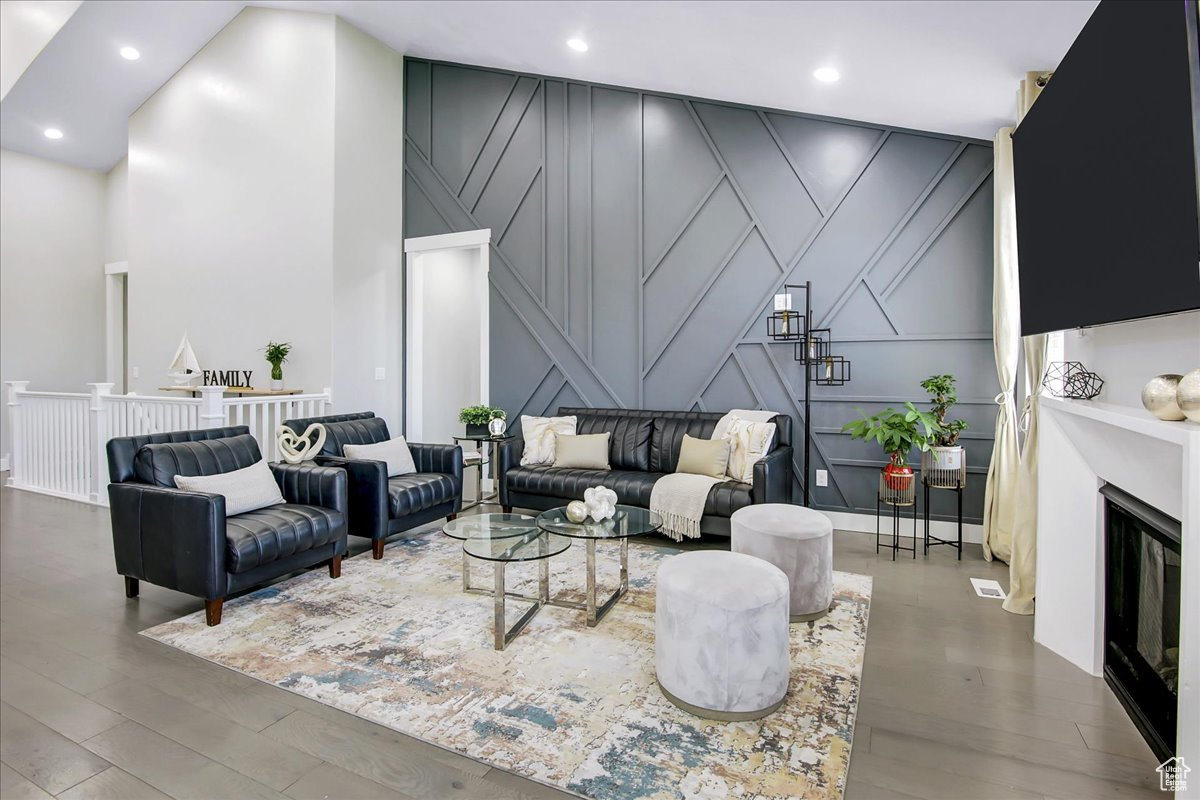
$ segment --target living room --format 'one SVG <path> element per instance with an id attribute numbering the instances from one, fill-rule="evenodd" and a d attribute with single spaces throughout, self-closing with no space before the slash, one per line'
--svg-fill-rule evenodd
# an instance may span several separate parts
<path id="1" fill-rule="evenodd" d="M 1200 22 L 1194 0 L 973 2 L 407 2 L 0 0 L 0 469 L 0 794 L 5 798 L 1106 798 L 1196 796 L 1200 749 Z"/>

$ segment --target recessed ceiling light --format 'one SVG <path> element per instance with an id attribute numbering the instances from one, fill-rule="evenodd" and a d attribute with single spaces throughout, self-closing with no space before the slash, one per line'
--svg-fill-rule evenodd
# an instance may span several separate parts
<path id="1" fill-rule="evenodd" d="M 813 72 L 813 76 L 819 81 L 825 83 L 832 83 L 840 80 L 840 73 L 834 67 L 822 67 L 817 69 Z"/>
<path id="2" fill-rule="evenodd" d="M 44 130 L 44 136 L 50 139 L 57 140 L 63 138 L 63 132 L 56 128 L 48 128 Z"/>
<path id="3" fill-rule="evenodd" d="M 140 53 L 136 48 L 129 46 L 125 46 L 120 49 L 119 53 L 125 60 L 136 60 L 140 58 Z"/>
<path id="4" fill-rule="evenodd" d="M 578 52 L 586 52 L 589 48 L 587 42 L 579 38 L 572 38 L 566 41 L 569 48 Z"/>

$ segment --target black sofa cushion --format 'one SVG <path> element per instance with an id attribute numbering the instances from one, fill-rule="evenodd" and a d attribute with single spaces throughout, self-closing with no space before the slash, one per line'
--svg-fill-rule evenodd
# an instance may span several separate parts
<path id="1" fill-rule="evenodd" d="M 336 540 L 344 531 L 344 514 L 331 508 L 290 504 L 283 504 L 231 517 L 226 521 L 227 567 L 229 572 L 239 574 L 289 556 L 328 544 Z"/>
<path id="2" fill-rule="evenodd" d="M 650 441 L 653 428 L 653 420 L 648 417 L 621 416 L 572 412 L 577 418 L 577 433 L 583 435 L 610 432 L 609 462 L 613 469 L 647 471 L 650 465 Z"/>
<path id="3" fill-rule="evenodd" d="M 520 494 L 571 499 L 582 499 L 587 488 L 603 484 L 617 493 L 619 503 L 649 508 L 653 486 L 663 473 L 638 472 L 632 471 L 569 469 L 546 466 L 512 467 L 506 474 L 509 491 Z M 752 503 L 752 488 L 750 484 L 730 480 L 713 486 L 706 500 L 704 514 L 726 516 Z"/>
<path id="4" fill-rule="evenodd" d="M 654 429 L 651 437 L 650 460 L 650 471 L 673 474 L 677 468 L 679 455 L 684 435 L 702 439 L 710 439 L 720 415 L 698 414 L 675 417 L 660 417 L 654 420 Z"/>
<path id="5" fill-rule="evenodd" d="M 255 438 L 247 433 L 227 438 L 147 444 L 140 447 L 134 458 L 134 471 L 138 481 L 163 487 L 175 488 L 174 479 L 176 475 L 193 476 L 216 475 L 248 467 L 263 459 Z"/>
<path id="6" fill-rule="evenodd" d="M 388 509 L 390 519 L 398 519 L 409 515 L 456 499 L 459 495 L 459 486 L 451 475 L 440 473 L 415 473 L 394 477 L 388 479 Z"/>

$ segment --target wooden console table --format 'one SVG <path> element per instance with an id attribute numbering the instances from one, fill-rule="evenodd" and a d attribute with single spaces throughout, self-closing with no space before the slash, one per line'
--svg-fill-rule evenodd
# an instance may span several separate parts
<path id="1" fill-rule="evenodd" d="M 225 387 L 224 394 L 229 395 L 260 397 L 283 396 L 303 394 L 304 389 L 287 389 L 275 390 L 250 387 L 231 386 Z M 172 386 L 170 387 L 158 387 L 158 391 L 173 392 L 188 392 L 194 397 L 198 396 L 200 389 L 205 387 L 191 386 Z"/>

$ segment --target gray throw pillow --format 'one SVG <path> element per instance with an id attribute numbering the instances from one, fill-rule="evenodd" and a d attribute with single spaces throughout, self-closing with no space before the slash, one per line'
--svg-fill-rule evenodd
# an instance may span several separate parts
<path id="1" fill-rule="evenodd" d="M 607 470 L 611 469 L 609 459 L 609 446 L 611 431 L 598 434 L 581 435 L 557 434 L 555 438 L 555 453 L 553 467 Z"/>
<path id="2" fill-rule="evenodd" d="M 226 501 L 226 516 L 229 517 L 286 502 L 281 493 L 274 476 L 265 460 L 261 460 L 245 468 L 219 474 L 199 476 L 175 475 L 174 480 L 177 488 L 187 491 L 224 495 Z"/>

